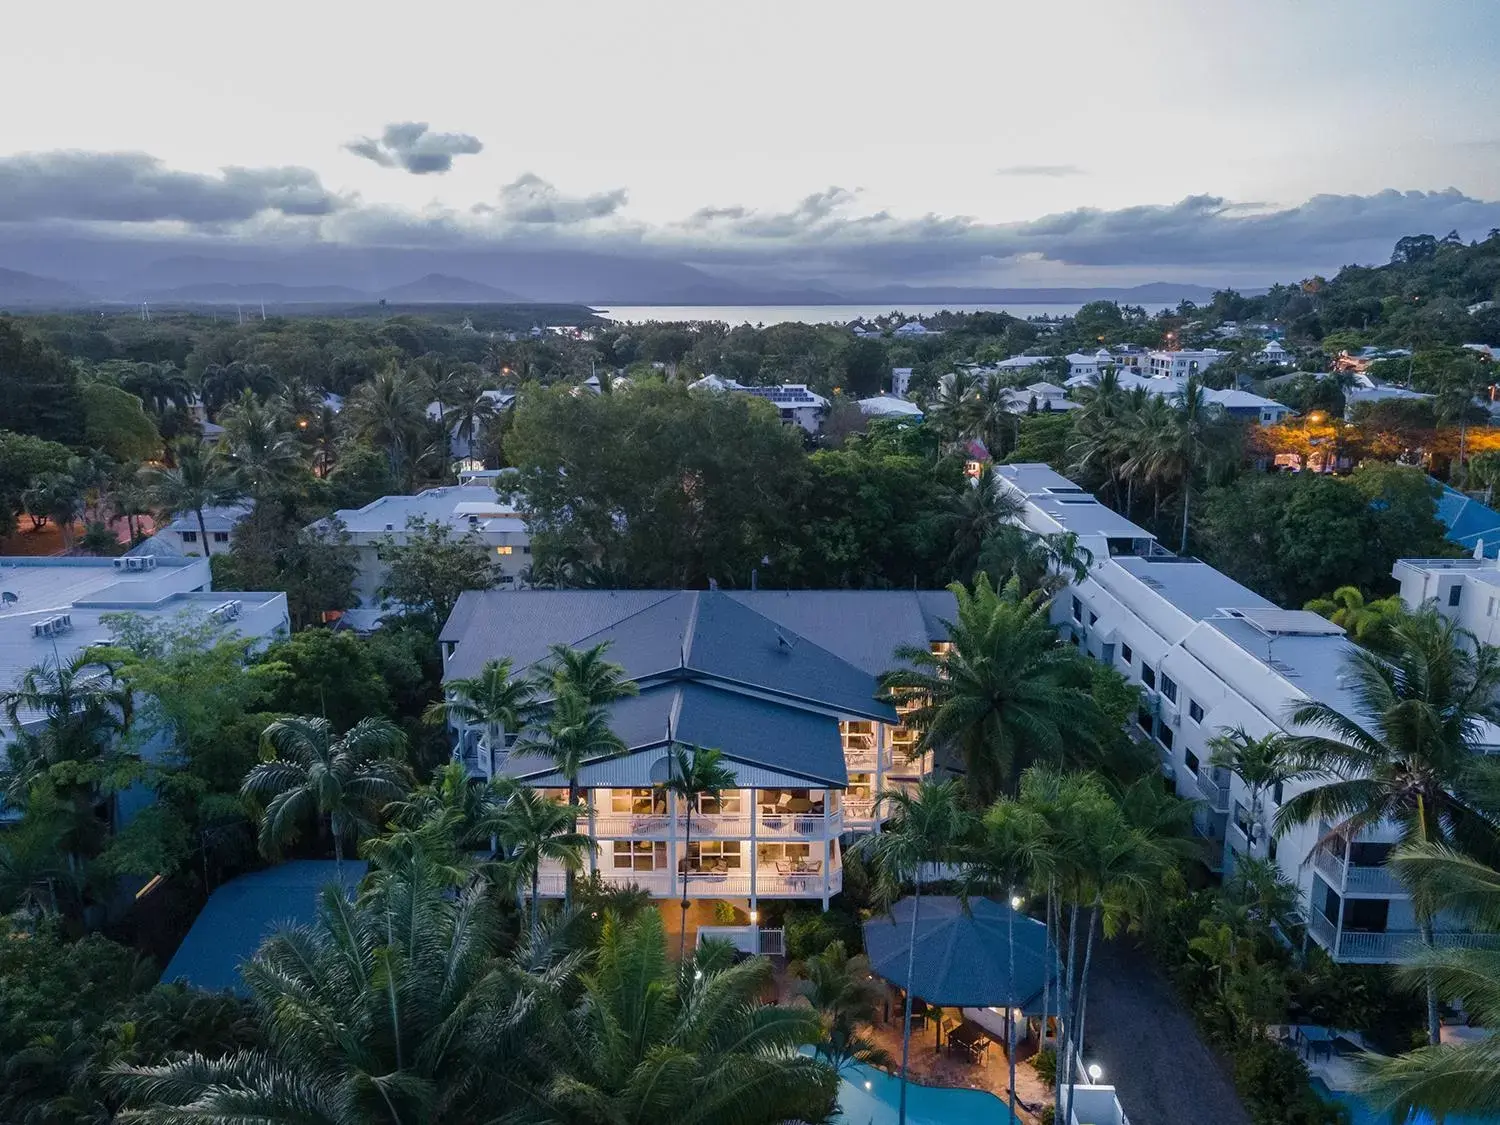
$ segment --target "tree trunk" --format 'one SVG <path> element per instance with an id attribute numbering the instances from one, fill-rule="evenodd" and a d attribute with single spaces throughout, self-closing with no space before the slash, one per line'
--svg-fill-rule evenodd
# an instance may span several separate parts
<path id="1" fill-rule="evenodd" d="M 576 873 L 571 865 L 565 868 L 565 884 L 564 907 L 565 912 L 571 910 L 574 894 Z M 570 830 L 576 833 L 577 829 L 577 814 L 576 810 L 579 803 L 579 792 L 576 778 L 569 778 L 569 807 L 574 810 L 571 817 Z"/>
<path id="2" fill-rule="evenodd" d="M 685 963 L 686 932 L 687 916 L 689 908 L 688 887 L 690 860 L 691 826 L 691 804 L 688 804 L 685 824 L 684 849 L 681 861 L 682 875 L 681 924 L 679 959 L 679 968 Z"/>
<path id="3" fill-rule="evenodd" d="M 1133 500 L 1134 480 L 1133 476 L 1127 476 L 1126 505 L 1125 515 L 1127 520 L 1132 519 L 1133 507 Z"/>
<path id="4" fill-rule="evenodd" d="M 1016 1099 L 1016 1063 L 1015 1058 L 1016 1040 L 1014 1024 L 1015 994 L 1014 898 L 1014 883 L 1010 888 L 1007 903 L 1009 910 L 1007 918 L 1008 974 L 1006 1023 L 1009 1080 L 1008 1107 L 1013 1121 L 1015 1119 Z"/>
<path id="5" fill-rule="evenodd" d="M 1435 1046 L 1440 1044 L 1441 1027 L 1436 983 L 1430 971 L 1425 976 L 1425 992 L 1428 1036 L 1430 1045 Z M 1435 949 L 1435 935 L 1432 917 L 1424 911 L 1419 921 L 1419 927 L 1423 945 L 1429 953 Z"/>
<path id="6" fill-rule="evenodd" d="M 1077 929 L 1078 906 L 1075 902 L 1071 907 L 1067 934 L 1069 946 L 1063 984 L 1063 995 L 1059 1010 L 1064 1019 L 1057 1055 L 1056 1103 L 1060 1108 L 1063 1103 L 1063 1083 L 1070 1080 L 1070 1068 L 1074 1041 L 1073 1034 L 1074 1027 L 1073 1010 L 1075 998 L 1076 937 Z"/>
<path id="7" fill-rule="evenodd" d="M 1094 933 L 1102 897 L 1097 894 L 1094 903 L 1090 910 L 1084 957 L 1077 990 L 1076 1019 L 1077 1037 L 1070 1036 L 1080 1056 L 1083 1049 L 1083 1034 L 1085 1022 L 1086 997 L 1088 977 L 1094 940 Z M 1062 1121 L 1071 1121 L 1073 1102 L 1073 1082 L 1075 1075 L 1070 1073 L 1070 1079 L 1066 1109 L 1062 1116 Z"/>
<path id="8" fill-rule="evenodd" d="M 533 947 L 539 942 L 539 890 L 540 858 L 533 867 L 532 878 L 532 891 L 530 907 L 530 926 L 532 935 Z"/>
<path id="9" fill-rule="evenodd" d="M 904 1003 L 898 1125 L 905 1125 L 907 1112 L 907 1091 L 909 1055 L 913 1001 L 911 990 L 914 974 L 915 952 L 921 889 L 920 868 L 915 879 L 915 889 L 910 934 Z"/>
<path id="10" fill-rule="evenodd" d="M 1186 479 L 1184 483 L 1183 500 L 1184 509 L 1179 550 L 1179 555 L 1185 555 L 1187 551 L 1191 489 L 1190 485 Z"/>
<path id="11" fill-rule="evenodd" d="M 210 557 L 210 546 L 202 509 L 201 507 L 195 510 L 201 538 L 203 543 L 204 553 L 205 558 Z"/>
<path id="12" fill-rule="evenodd" d="M 341 834 L 331 828 L 333 836 L 333 840 L 336 866 L 336 876 L 342 886 L 342 873 L 343 851 Z"/>

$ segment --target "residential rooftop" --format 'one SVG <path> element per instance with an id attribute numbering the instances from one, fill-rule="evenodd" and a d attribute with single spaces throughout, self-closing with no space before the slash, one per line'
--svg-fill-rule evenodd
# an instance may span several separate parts
<path id="1" fill-rule="evenodd" d="M 342 509 L 333 514 L 352 536 L 376 536 L 404 530 L 409 520 L 416 518 L 424 522 L 446 523 L 458 529 L 472 527 L 487 532 L 524 532 L 526 528 L 514 502 L 499 495 L 494 487 L 486 484 L 465 484 L 430 488 L 414 495 L 384 496 L 358 509 Z"/>

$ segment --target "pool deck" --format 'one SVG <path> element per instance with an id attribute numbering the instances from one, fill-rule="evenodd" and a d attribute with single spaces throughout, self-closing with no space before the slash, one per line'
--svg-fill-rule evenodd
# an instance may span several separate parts
<path id="1" fill-rule="evenodd" d="M 1009 1084 L 1008 1066 L 1002 1042 L 994 1042 L 980 1064 L 935 1048 L 935 1025 L 930 1021 L 925 1029 L 913 1032 L 908 1065 L 908 1080 L 925 1085 L 986 1091 L 1004 1100 L 1008 1098 Z M 1022 1104 L 1037 1106 L 1052 1103 L 1051 1091 L 1027 1060 L 1027 1048 L 1023 1045 L 1019 1052 L 1016 1070 L 1017 1117 L 1024 1122 L 1036 1122 L 1040 1117 L 1022 1108 Z M 872 1038 L 898 1065 L 901 1053 L 902 1025 L 899 1011 L 893 1011 L 892 1018 L 871 1028 Z"/>

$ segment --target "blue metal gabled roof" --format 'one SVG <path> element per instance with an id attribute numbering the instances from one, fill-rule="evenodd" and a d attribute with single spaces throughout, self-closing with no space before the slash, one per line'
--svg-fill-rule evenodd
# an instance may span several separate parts
<path id="1" fill-rule="evenodd" d="M 322 887 L 337 881 L 335 862 L 320 860 L 293 860 L 230 880 L 213 892 L 160 978 L 165 983 L 180 981 L 205 990 L 229 990 L 246 993 L 239 965 L 254 956 L 263 941 L 281 927 L 311 923 L 316 918 Z M 344 861 L 343 882 L 351 892 L 367 871 L 363 861 Z"/>
<path id="2" fill-rule="evenodd" d="M 1472 551 L 1481 539 L 1484 543 L 1484 556 L 1495 559 L 1500 553 L 1500 514 L 1483 504 L 1439 482 L 1433 481 L 1441 488 L 1436 507 L 1436 516 L 1447 528 L 1446 538 Z"/>

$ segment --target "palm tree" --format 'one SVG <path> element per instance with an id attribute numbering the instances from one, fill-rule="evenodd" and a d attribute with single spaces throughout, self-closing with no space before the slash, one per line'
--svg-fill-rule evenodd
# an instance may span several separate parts
<path id="1" fill-rule="evenodd" d="M 626 924 L 607 914 L 592 968 L 580 977 L 581 992 L 566 978 L 540 991 L 544 1010 L 536 1023 L 543 1033 L 539 1045 L 553 1071 L 536 1089 L 534 1116 L 563 1125 L 618 1125 L 630 1122 L 670 1122 L 674 1125 L 773 1125 L 792 1120 L 823 1120 L 833 1108 L 838 1078 L 827 1062 L 797 1053 L 800 1047 L 819 1041 L 818 1019 L 809 1010 L 759 1002 L 772 979 L 772 968 L 764 957 L 727 965 L 705 949 L 685 971 L 675 971 L 667 957 L 660 913 L 645 910 Z"/>
<path id="2" fill-rule="evenodd" d="M 609 725 L 608 713 L 603 706 L 591 706 L 577 690 L 567 687 L 549 706 L 545 723 L 524 733 L 516 745 L 517 752 L 539 755 L 551 759 L 568 783 L 568 812 L 576 829 L 581 794 L 577 779 L 584 765 L 597 759 L 620 756 L 628 752 L 628 747 Z M 571 906 L 574 874 L 570 869 L 567 875 L 565 897 L 566 904 Z"/>
<path id="3" fill-rule="evenodd" d="M 1399 830 L 1401 842 L 1452 845 L 1490 863 L 1500 859 L 1493 799 L 1498 768 L 1480 752 L 1484 724 L 1500 719 L 1500 650 L 1481 643 L 1429 606 L 1392 625 L 1388 658 L 1359 649 L 1350 653 L 1345 672 L 1359 717 L 1346 715 L 1320 700 L 1295 706 L 1288 717 L 1304 733 L 1290 739 L 1291 754 L 1301 774 L 1316 784 L 1286 801 L 1274 821 L 1278 834 L 1303 823 L 1331 823 L 1332 829 L 1318 842 L 1354 840 L 1361 832 L 1389 822 Z M 1439 1042 L 1436 984 L 1428 989 L 1428 1030 L 1431 1043 Z M 1415 902 L 1423 945 L 1433 946 L 1433 913 Z"/>
<path id="4" fill-rule="evenodd" d="M 495 830 L 504 852 L 506 863 L 517 887 L 530 883 L 530 929 L 534 943 L 540 939 L 539 907 L 541 866 L 547 862 L 560 863 L 568 873 L 576 872 L 582 865 L 583 852 L 593 844 L 588 837 L 576 831 L 576 814 L 572 810 L 544 797 L 525 783 L 509 778 L 501 778 L 494 785 L 504 803 L 495 822 Z"/>
<path id="5" fill-rule="evenodd" d="M 971 833 L 971 818 L 965 810 L 961 783 L 955 780 L 941 781 L 923 780 L 913 792 L 889 791 L 878 795 L 877 805 L 884 805 L 892 812 L 880 832 L 861 838 L 854 846 L 870 856 L 874 866 L 876 898 L 888 911 L 908 882 L 914 889 L 905 990 L 898 1125 L 906 1125 L 907 1083 L 913 999 L 911 988 L 913 978 L 923 870 L 929 865 L 945 863 L 959 854 L 960 847 Z"/>
<path id="6" fill-rule="evenodd" d="M 1193 372 L 1186 380 L 1175 407 L 1163 424 L 1155 425 L 1135 459 L 1147 474 L 1160 482 L 1176 482 L 1181 490 L 1183 513 L 1179 551 L 1186 554 L 1191 496 L 1196 474 L 1214 458 L 1222 458 L 1230 433 L 1224 413 L 1218 405 L 1207 401 L 1200 376 Z"/>
<path id="7" fill-rule="evenodd" d="M 980 883 L 1002 890 L 1007 903 L 1007 943 L 1009 992 L 1006 998 L 1007 1059 L 1009 1070 L 1009 1110 L 1014 1119 L 1016 1106 L 1015 1073 L 1016 1042 L 1013 1013 L 1018 1003 L 1026 998 L 1014 995 L 1015 963 L 1014 920 L 1022 901 L 1018 892 L 1023 883 L 1037 881 L 1044 876 L 1048 859 L 1046 849 L 1048 824 L 1037 811 L 1012 798 L 1000 798 L 984 813 L 980 832 L 967 857 L 972 877 Z"/>
<path id="8" fill-rule="evenodd" d="M 1300 778 L 1289 739 L 1280 731 L 1260 738 L 1253 737 L 1241 726 L 1222 730 L 1208 741 L 1211 767 L 1230 770 L 1244 781 L 1249 792 L 1250 829 L 1247 839 L 1252 857 L 1261 841 L 1259 835 L 1263 830 L 1263 799 L 1266 794 Z"/>
<path id="9" fill-rule="evenodd" d="M 734 772 L 722 762 L 722 753 L 718 749 L 693 746 L 690 750 L 676 743 L 668 749 L 667 776 L 664 788 L 676 796 L 685 813 L 684 851 L 679 863 L 682 885 L 679 963 L 685 965 L 687 913 L 689 909 L 688 886 L 691 864 L 691 836 L 692 814 L 700 796 L 705 795 L 719 798 L 724 789 L 733 788 L 737 782 Z"/>
<path id="10" fill-rule="evenodd" d="M 1394 1121 L 1421 1120 L 1424 1113 L 1443 1121 L 1447 1114 L 1463 1114 L 1466 1119 L 1486 1120 L 1500 1115 L 1500 1039 L 1489 1037 L 1471 1041 L 1427 1046 L 1395 1058 L 1372 1058 L 1363 1092 L 1376 1111 Z M 1490 932 L 1500 931 L 1500 871 L 1442 845 L 1415 842 L 1398 849 L 1389 863 L 1408 886 L 1423 888 L 1436 909 L 1449 910 Z M 1424 950 L 1398 969 L 1398 979 L 1411 986 L 1435 988 L 1445 995 L 1459 1000 L 1475 1025 L 1494 1028 L 1500 1020 L 1500 949 L 1491 948 Z"/>
<path id="11" fill-rule="evenodd" d="M 487 661 L 477 676 L 450 680 L 444 686 L 445 698 L 434 702 L 427 708 L 424 717 L 428 722 L 441 723 L 452 721 L 465 725 L 483 727 L 479 748 L 486 761 L 486 778 L 493 779 L 496 773 L 496 752 L 504 749 L 505 733 L 518 734 L 530 719 L 535 706 L 538 685 L 529 677 L 513 677 L 513 661 L 509 658 Z"/>
<path id="12" fill-rule="evenodd" d="M 971 487 L 960 491 L 945 521 L 952 530 L 953 544 L 948 560 L 950 569 L 960 581 L 970 581 L 987 538 L 1016 519 L 1024 509 L 1024 502 L 1007 488 L 1003 487 L 991 464 L 986 464 Z"/>
<path id="13" fill-rule="evenodd" d="M 1048 602 L 1038 594 L 1023 595 L 1014 579 L 997 593 L 986 575 L 980 574 L 971 593 L 958 583 L 949 587 L 957 602 L 957 621 L 944 623 L 951 645 L 939 654 L 926 648 L 903 647 L 894 654 L 907 665 L 884 673 L 881 685 L 893 696 L 919 699 L 921 703 L 905 720 L 920 733 L 916 753 L 933 752 L 951 768 L 961 765 L 976 803 L 985 804 L 1001 791 L 1013 791 L 1018 775 L 1034 761 L 1061 762 L 1079 747 L 1097 746 L 1102 721 L 1091 694 L 1091 675 L 1082 657 L 1060 643 L 1048 616 Z"/>
<path id="14" fill-rule="evenodd" d="M 280 410 L 262 401 L 248 388 L 223 412 L 224 442 L 232 467 L 245 490 L 258 501 L 305 470 L 301 451 L 293 434 L 285 425 L 285 418 Z"/>
<path id="15" fill-rule="evenodd" d="M 973 437 L 977 432 L 982 409 L 978 379 L 969 372 L 962 370 L 945 374 L 940 378 L 935 396 L 924 405 L 928 416 L 945 444 L 952 445 Z"/>
<path id="16" fill-rule="evenodd" d="M 789 966 L 789 973 L 794 979 L 793 992 L 807 1001 L 820 1018 L 824 1030 L 816 1052 L 838 1071 L 855 1062 L 881 1066 L 890 1065 L 884 1054 L 861 1029 L 871 1024 L 879 1011 L 883 990 L 873 979 L 868 958 L 862 955 L 849 955 L 842 941 L 833 941 L 821 952 Z"/>
<path id="17" fill-rule="evenodd" d="M 385 452 L 392 475 L 400 481 L 409 482 L 422 445 L 427 423 L 425 388 L 419 378 L 392 364 L 377 372 L 372 379 L 356 387 L 347 400 L 343 416 L 354 435 Z"/>
<path id="18" fill-rule="evenodd" d="M 64 848 L 69 829 L 67 816 L 29 810 L 21 823 L 0 835 L 0 915 L 21 911 L 34 915 L 60 913 L 59 890 L 65 891 L 72 900 L 82 888 L 80 874 L 69 862 Z"/>
<path id="19" fill-rule="evenodd" d="M 1356 586 L 1343 586 L 1334 590 L 1330 597 L 1310 600 L 1304 605 L 1304 609 L 1321 615 L 1343 628 L 1350 639 L 1380 652 L 1387 643 L 1390 625 L 1407 611 L 1399 595 L 1368 601 Z"/>
<path id="20" fill-rule="evenodd" d="M 339 738 L 327 718 L 295 717 L 278 720 L 265 729 L 262 761 L 252 768 L 242 785 L 242 795 L 266 800 L 261 816 L 259 842 L 263 854 L 276 859 L 284 846 L 296 839 L 302 826 L 313 817 L 332 834 L 336 864 L 341 872 L 345 839 L 371 830 L 381 807 L 406 795 L 412 784 L 405 760 L 406 740 L 399 728 L 385 718 L 364 718 Z"/>
<path id="21" fill-rule="evenodd" d="M 150 468 L 144 471 L 143 477 L 156 505 L 170 516 L 192 512 L 196 517 L 205 558 L 211 553 L 203 512 L 206 508 L 229 503 L 238 498 L 241 492 L 239 479 L 233 470 L 216 451 L 206 450 L 200 441 L 186 440 L 173 447 L 174 466 Z"/>
<path id="22" fill-rule="evenodd" d="M 478 379 L 467 375 L 462 375 L 450 388 L 450 396 L 445 405 L 452 406 L 445 420 L 449 433 L 463 442 L 468 452 L 468 456 L 473 457 L 481 432 L 486 424 L 496 418 L 498 411 L 494 400 Z"/>
<path id="23" fill-rule="evenodd" d="M 161 364 L 138 363 L 120 377 L 121 388 L 139 397 L 158 419 L 174 407 L 183 411 L 192 403 L 193 393 L 191 380 L 169 361 Z"/>
<path id="24" fill-rule="evenodd" d="M 324 888 L 316 923 L 275 933 L 242 971 L 266 1045 L 212 1057 L 192 1052 L 157 1066 L 115 1065 L 111 1073 L 130 1101 L 118 1121 L 151 1125 L 185 1122 L 317 1122 L 326 1125 L 408 1125 L 412 1123 L 486 1120 L 516 1096 L 516 1085 L 536 1069 L 527 1064 L 530 1036 L 519 995 L 533 986 L 510 964 L 494 957 L 503 932 L 481 882 L 456 893 L 429 866 L 418 863 L 412 871 L 378 883 L 352 904 L 341 886 Z"/>
<path id="25" fill-rule="evenodd" d="M 585 649 L 576 649 L 564 644 L 550 645 L 548 669 L 553 696 L 559 696 L 570 691 L 578 695 L 591 707 L 599 707 L 638 694 L 638 685 L 625 677 L 623 666 L 604 659 L 611 642 L 603 642 Z"/>

